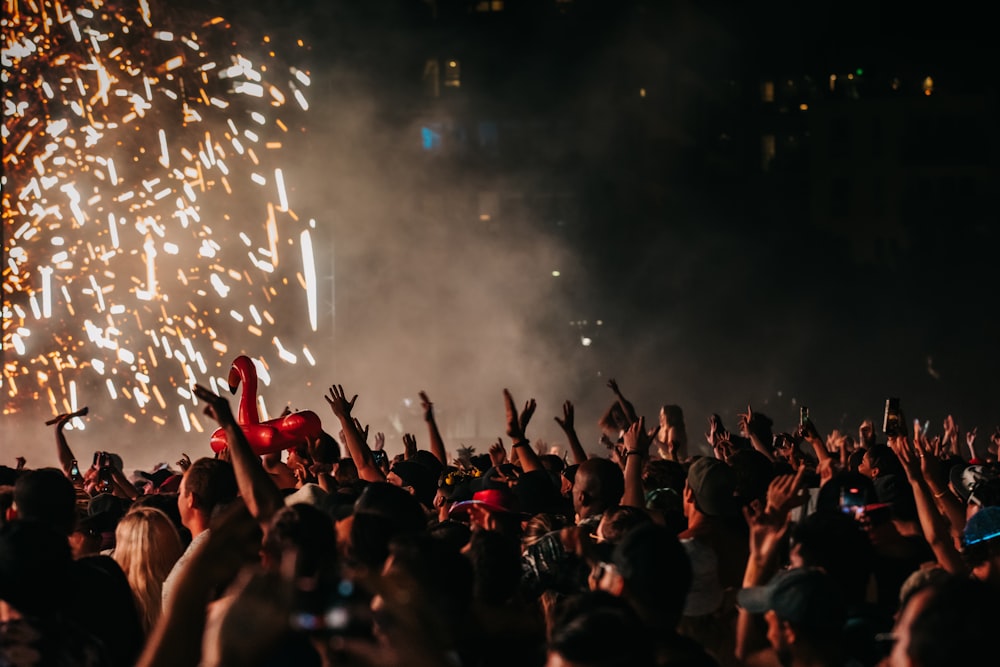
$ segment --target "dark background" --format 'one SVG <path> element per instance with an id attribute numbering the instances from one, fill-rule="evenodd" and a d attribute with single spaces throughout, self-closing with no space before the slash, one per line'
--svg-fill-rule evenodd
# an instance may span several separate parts
<path id="1" fill-rule="evenodd" d="M 712 411 L 731 428 L 748 402 L 790 430 L 803 403 L 821 429 L 855 429 L 865 417 L 879 422 L 886 397 L 899 396 L 907 417 L 932 421 L 932 435 L 948 413 L 983 437 L 1000 421 L 997 248 L 998 112 L 997 43 L 978 4 L 911 5 L 883 2 L 727 2 L 510 0 L 503 2 L 405 0 L 248 3 L 218 0 L 208 3 L 171 2 L 168 19 L 196 10 L 226 16 L 250 44 L 264 31 L 277 49 L 300 38 L 308 45 L 296 64 L 311 73 L 310 110 L 299 118 L 286 180 L 297 209 L 320 222 L 318 254 L 327 281 L 316 369 L 274 369 L 268 402 L 327 413 L 320 394 L 334 381 L 360 396 L 356 413 L 398 451 L 398 433 L 424 433 L 416 392 L 429 391 L 450 450 L 462 442 L 483 449 L 503 431 L 503 386 L 520 402 L 535 396 L 540 404 L 529 436 L 560 445 L 562 436 L 552 420 L 566 398 L 576 402 L 578 429 L 588 448 L 597 444 L 597 418 L 613 398 L 605 383 L 613 376 L 650 422 L 665 402 L 682 406 L 694 443 Z M 154 454 L 135 446 L 140 459 L 166 460 L 183 446 L 173 432 L 142 435 L 163 443 Z M 457 86 L 447 86 L 450 61 L 458 62 Z M 765 156 L 766 137 L 774 137 L 774 152 Z"/>

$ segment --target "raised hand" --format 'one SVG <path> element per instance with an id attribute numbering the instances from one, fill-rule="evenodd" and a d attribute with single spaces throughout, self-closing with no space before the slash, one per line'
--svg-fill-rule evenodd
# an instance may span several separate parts
<path id="1" fill-rule="evenodd" d="M 421 405 L 423 412 L 424 420 L 428 422 L 432 421 L 434 419 L 433 404 L 430 400 L 426 392 L 420 391 L 418 394 L 421 401 Z"/>
<path id="2" fill-rule="evenodd" d="M 324 396 L 334 414 L 340 419 L 350 419 L 353 408 L 358 397 L 357 393 L 348 401 L 342 385 L 332 385 L 329 390 L 329 394 Z"/>
<path id="3" fill-rule="evenodd" d="M 640 416 L 639 420 L 630 425 L 623 435 L 623 442 L 625 455 L 629 452 L 636 452 L 642 457 L 648 456 L 651 443 L 651 439 L 645 428 L 645 418 Z"/>
<path id="4" fill-rule="evenodd" d="M 752 406 L 748 402 L 746 412 L 742 413 L 738 413 L 738 427 L 742 436 L 749 437 L 750 433 L 749 426 L 753 418 Z"/>
<path id="5" fill-rule="evenodd" d="M 523 435 L 526 430 L 527 426 L 537 407 L 535 399 L 531 397 L 525 404 L 525 406 L 519 417 L 519 423 L 522 434 Z"/>
<path id="6" fill-rule="evenodd" d="M 774 515 L 786 518 L 791 509 L 803 505 L 809 499 L 802 485 L 803 475 L 806 469 L 805 465 L 800 465 L 796 473 L 776 476 L 771 482 L 767 491 L 767 502 L 765 513 Z"/>
<path id="7" fill-rule="evenodd" d="M 607 385 L 613 392 L 616 396 L 620 396 L 621 394 L 619 387 L 615 379 L 611 378 L 607 383 Z"/>
<path id="8" fill-rule="evenodd" d="M 413 458 L 417 452 L 417 442 L 415 436 L 409 433 L 405 433 L 402 438 L 404 449 L 404 458 L 407 459 Z"/>
<path id="9" fill-rule="evenodd" d="M 375 435 L 373 449 L 376 451 L 380 451 L 384 449 L 385 441 L 385 435 L 381 432 L 377 432 Z"/>
<path id="10" fill-rule="evenodd" d="M 867 449 L 874 443 L 874 426 L 872 420 L 866 419 L 860 424 L 858 434 L 859 432 L 859 440 L 861 446 Z"/>
<path id="11" fill-rule="evenodd" d="M 203 413 L 215 420 L 219 425 L 224 427 L 235 422 L 228 399 L 220 396 L 210 389 L 198 384 L 194 385 L 194 392 L 195 396 L 204 402 L 205 406 L 203 410 Z"/>
<path id="12" fill-rule="evenodd" d="M 502 438 L 498 438 L 496 443 L 492 444 L 489 449 L 489 454 L 492 465 L 496 468 L 507 462 L 507 453 Z"/>
<path id="13" fill-rule="evenodd" d="M 89 412 L 89 408 L 85 406 L 73 412 L 61 414 L 45 422 L 45 425 L 52 425 L 57 424 L 61 428 L 67 423 L 74 418 L 87 415 Z"/>
<path id="14" fill-rule="evenodd" d="M 943 424 L 944 434 L 943 440 L 946 446 L 949 447 L 952 453 L 958 453 L 958 442 L 959 434 L 958 427 L 952 415 L 949 414 L 945 419 Z"/>
<path id="15" fill-rule="evenodd" d="M 966 444 L 970 451 L 970 455 L 973 459 L 976 457 L 975 442 L 977 437 L 978 427 L 974 427 L 966 433 Z"/>
<path id="16" fill-rule="evenodd" d="M 20 471 L 24 469 L 26 465 L 26 458 L 22 456 L 18 456 L 16 459 L 16 470 Z"/>
<path id="17" fill-rule="evenodd" d="M 708 419 L 709 427 L 708 431 L 705 435 L 708 444 L 715 449 L 720 441 L 729 439 L 729 434 L 723 425 L 721 418 L 717 413 L 713 413 Z"/>
<path id="18" fill-rule="evenodd" d="M 554 419 L 564 432 L 574 431 L 574 405 L 568 400 L 566 400 L 563 405 L 563 417 L 561 420 L 557 415 Z"/>
<path id="19" fill-rule="evenodd" d="M 187 453 L 182 453 L 181 457 L 176 463 L 182 472 L 186 471 L 191 465 L 191 459 Z"/>
<path id="20" fill-rule="evenodd" d="M 742 507 L 743 514 L 750 530 L 750 559 L 757 565 L 765 563 L 775 556 L 790 526 L 790 514 L 772 513 L 765 510 L 760 510 L 758 505 L 752 504 Z"/>
<path id="21" fill-rule="evenodd" d="M 367 424 L 362 427 L 360 420 L 355 417 L 353 420 L 355 428 L 360 438 L 367 444 L 369 432 L 370 425 Z"/>
<path id="22" fill-rule="evenodd" d="M 524 438 L 524 431 L 521 425 L 521 419 L 519 415 L 513 398 L 509 390 L 505 388 L 503 392 L 505 404 L 506 422 L 506 434 L 516 442 Z M 532 401 L 526 404 L 526 409 L 530 405 Z"/>

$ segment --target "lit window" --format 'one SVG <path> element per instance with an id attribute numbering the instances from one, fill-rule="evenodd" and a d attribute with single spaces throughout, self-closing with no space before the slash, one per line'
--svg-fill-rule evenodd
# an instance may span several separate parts
<path id="1" fill-rule="evenodd" d="M 924 94 L 928 96 L 932 94 L 934 86 L 934 80 L 929 76 L 923 80 L 922 87 Z"/>
<path id="2" fill-rule="evenodd" d="M 776 153 L 776 138 L 774 134 L 763 135 L 761 142 L 761 167 L 763 171 L 768 172 L 771 162 L 775 159 Z"/>
<path id="3" fill-rule="evenodd" d="M 500 201 L 499 194 L 494 191 L 479 191 L 477 196 L 478 201 L 479 219 L 485 222 L 494 220 L 499 216 Z"/>
<path id="4" fill-rule="evenodd" d="M 460 63 L 456 60 L 449 60 L 446 65 L 444 75 L 444 85 L 447 87 L 453 87 L 458 88 L 461 84 L 461 68 Z"/>
<path id="5" fill-rule="evenodd" d="M 834 73 L 829 76 L 829 89 L 832 93 L 835 89 L 836 85 L 837 77 Z"/>
<path id="6" fill-rule="evenodd" d="M 774 102 L 775 96 L 775 87 L 773 81 L 767 81 L 762 84 L 761 91 L 762 101 L 766 103 L 770 103 Z"/>
<path id="7" fill-rule="evenodd" d="M 437 59 L 428 59 L 425 64 L 423 75 L 423 82 L 425 94 L 430 97 L 436 98 L 440 96 L 440 80 L 439 63 Z"/>

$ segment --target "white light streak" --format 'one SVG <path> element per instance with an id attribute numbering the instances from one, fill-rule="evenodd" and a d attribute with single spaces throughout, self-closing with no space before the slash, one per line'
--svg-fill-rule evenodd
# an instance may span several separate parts
<path id="1" fill-rule="evenodd" d="M 282 212 L 288 212 L 288 201 L 283 176 L 282 168 L 276 168 L 274 171 L 275 183 L 277 188 L 279 201 L 278 210 Z"/>
<path id="2" fill-rule="evenodd" d="M 300 242 L 302 250 L 303 270 L 303 276 L 306 286 L 309 321 L 311 330 L 315 332 L 318 328 L 317 286 L 316 282 L 315 265 L 311 236 L 307 229 L 300 234 Z"/>

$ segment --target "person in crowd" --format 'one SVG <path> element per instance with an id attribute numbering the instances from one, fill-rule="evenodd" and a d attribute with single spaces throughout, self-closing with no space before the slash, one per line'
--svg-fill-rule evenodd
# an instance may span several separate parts
<path id="1" fill-rule="evenodd" d="M 163 583 L 161 591 L 162 605 L 166 608 L 176 579 L 186 562 L 207 538 L 213 514 L 236 498 L 238 491 L 232 464 L 224 460 L 207 457 L 203 457 L 194 461 L 183 474 L 177 498 L 177 503 L 183 525 L 190 531 L 192 538 L 190 543 L 171 569 Z"/>
<path id="2" fill-rule="evenodd" d="M 144 632 L 148 634 L 159 619 L 162 609 L 161 593 L 164 581 L 183 551 L 180 535 L 169 517 L 161 510 L 148 506 L 140 506 L 131 508 L 117 524 L 113 557 L 125 573 L 137 604 Z"/>
<path id="3" fill-rule="evenodd" d="M 911 596 L 902 611 L 891 638 L 892 650 L 883 667 L 952 667 L 958 665 L 987 665 L 996 663 L 996 647 L 988 638 L 1000 625 L 1000 607 L 997 603 L 997 590 L 978 580 L 950 575 L 937 582 L 926 585 Z"/>
<path id="4" fill-rule="evenodd" d="M 0 541 L 0 660 L 26 647 L 64 657 L 63 640 L 43 646 L 20 631 L 62 632 L 91 664 L 271 666 L 275 664 L 491 667 L 495 665 L 783 665 L 922 666 L 941 664 L 929 637 L 962 638 L 951 622 L 985 633 L 997 623 L 990 614 L 982 627 L 955 606 L 1000 605 L 1000 483 L 992 450 L 963 449 L 953 418 L 946 439 L 936 443 L 921 431 L 876 443 L 870 423 L 859 428 L 859 448 L 853 453 L 842 434 L 791 429 L 787 439 L 798 453 L 773 448 L 772 420 L 748 407 L 734 435 L 712 414 L 706 438 L 714 456 L 688 458 L 678 441 L 680 406 L 663 406 L 659 426 L 650 430 L 612 379 L 615 402 L 604 422 L 611 447 L 589 456 L 580 444 L 574 404 L 567 400 L 555 420 L 569 441 L 570 461 L 525 435 L 537 402 L 517 403 L 505 388 L 503 437 L 478 458 L 465 446 L 450 464 L 430 398 L 419 392 L 430 448 L 421 450 L 411 433 L 391 465 L 380 432 L 369 447 L 369 429 L 352 414 L 357 400 L 335 384 L 324 397 L 340 425 L 343 459 L 336 441 L 304 443 L 281 462 L 251 452 L 225 398 L 199 385 L 193 393 L 227 435 L 228 447 L 217 458 L 181 458 L 178 476 L 161 466 L 140 490 L 125 478 L 120 457 L 98 453 L 96 464 L 79 471 L 62 430 L 76 417 L 62 414 L 55 420 L 60 468 L 13 468 Z M 68 589 L 43 610 L 31 596 L 48 590 L 32 573 L 36 564 Z M 983 664 L 984 655 L 951 647 L 952 664 Z M 53 541 L 59 544 L 35 564 L 24 555 Z M 24 533 L 5 547 L 6 532 L 46 527 L 48 535 Z M 97 494 L 102 469 L 111 482 Z"/>
<path id="5" fill-rule="evenodd" d="M 739 592 L 738 600 L 742 609 L 751 614 L 762 614 L 767 626 L 766 636 L 770 647 L 782 667 L 844 667 L 843 631 L 846 620 L 846 609 L 841 590 L 833 578 L 820 568 L 796 567 L 781 572 L 764 586 L 744 588 Z"/>

